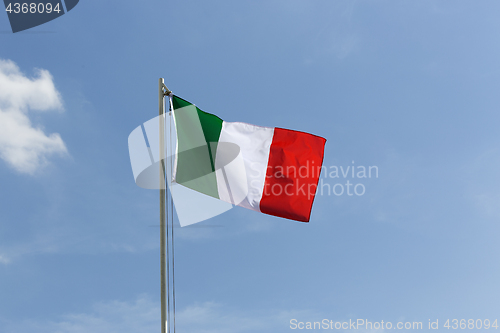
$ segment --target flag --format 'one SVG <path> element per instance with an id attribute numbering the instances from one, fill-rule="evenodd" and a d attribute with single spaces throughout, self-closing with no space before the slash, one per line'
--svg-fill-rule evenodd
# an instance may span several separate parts
<path id="1" fill-rule="evenodd" d="M 171 95 L 170 100 L 176 135 L 176 144 L 172 180 L 176 183 L 226 202 L 259 212 L 284 218 L 305 222 L 309 221 L 313 203 L 321 171 L 326 139 L 308 133 L 280 128 L 258 126 L 240 122 L 227 122 L 212 114 L 204 112 L 191 103 L 175 95 Z"/>

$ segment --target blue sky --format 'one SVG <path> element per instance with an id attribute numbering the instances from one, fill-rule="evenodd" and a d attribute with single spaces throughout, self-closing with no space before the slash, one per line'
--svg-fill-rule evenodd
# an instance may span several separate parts
<path id="1" fill-rule="evenodd" d="M 159 257 L 158 194 L 135 186 L 128 154 L 127 137 L 134 128 L 157 115 L 157 79 L 162 76 L 171 91 L 225 120 L 306 131 L 327 138 L 324 166 L 378 166 L 378 178 L 324 178 L 326 184 L 363 183 L 365 195 L 317 195 L 310 224 L 293 222 L 237 208 L 193 227 L 176 229 L 177 328 L 183 332 L 290 332 L 290 319 L 301 321 L 365 319 L 375 322 L 395 322 L 439 320 L 440 328 L 447 319 L 499 319 L 500 271 L 500 182 L 499 89 L 500 78 L 499 3 L 494 1 L 319 1 L 291 0 L 249 1 L 81 1 L 69 14 L 32 29 L 12 35 L 6 13 L 0 16 L 0 120 L 0 237 L 0 332 L 15 333 L 145 332 L 159 330 Z M 5 135 L 7 120 L 20 127 L 15 140 Z"/>

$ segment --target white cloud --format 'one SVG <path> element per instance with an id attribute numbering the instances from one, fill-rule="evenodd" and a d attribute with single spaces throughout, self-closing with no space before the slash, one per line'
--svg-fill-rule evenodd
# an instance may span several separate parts
<path id="1" fill-rule="evenodd" d="M 265 331 L 266 328 L 270 328 L 268 323 L 269 319 L 267 316 L 262 318 L 254 317 L 224 308 L 220 305 L 212 302 L 189 306 L 178 314 L 179 328 L 187 332 L 220 333 L 226 333 Z"/>
<path id="2" fill-rule="evenodd" d="M 152 332 L 157 331 L 158 317 L 160 312 L 156 304 L 146 297 L 139 297 L 136 301 L 132 302 L 113 301 L 107 302 L 103 302 L 95 304 L 89 313 L 73 314 L 69 314 L 62 316 L 58 321 L 39 321 L 29 320 L 17 323 L 11 323 L 7 322 L 3 327 L 2 332 L 15 333 L 31 332 L 46 333 L 113 333 Z"/>
<path id="3" fill-rule="evenodd" d="M 95 304 L 88 313 L 74 314 L 68 314 L 61 317 L 57 320 L 12 322 L 0 321 L 0 331 L 8 333 L 22 333 L 26 332 L 49 333 L 123 333 L 152 332 L 159 331 L 160 325 L 160 313 L 159 302 L 144 295 L 131 302 L 117 301 L 102 302 Z M 227 333 L 250 332 L 288 332 L 290 318 L 314 318 L 318 316 L 310 311 L 263 311 L 259 313 L 246 313 L 212 302 L 206 302 L 189 306 L 176 313 L 176 328 L 179 332 L 190 333 Z"/>
<path id="4" fill-rule="evenodd" d="M 58 133 L 45 134 L 42 128 L 33 126 L 28 116 L 28 111 L 40 111 L 63 110 L 62 99 L 53 82 L 51 74 L 46 70 L 38 69 L 34 78 L 27 78 L 13 61 L 0 59 L 0 158 L 20 173 L 34 174 L 40 168 L 47 164 L 47 156 L 53 154 L 67 154 L 67 149 L 63 141 Z"/>
<path id="5" fill-rule="evenodd" d="M 28 320 L 20 322 L 11 322 L 0 319 L 0 331 L 7 333 L 27 333 L 31 332 L 44 333 L 123 333 L 154 332 L 160 330 L 160 304 L 157 298 L 152 299 L 146 295 L 142 295 L 133 301 L 116 301 L 100 302 L 94 305 L 90 311 L 86 313 L 62 315 L 58 320 Z M 325 319 L 340 323 L 349 322 L 349 318 L 355 321 L 358 316 L 351 314 L 346 318 L 332 318 L 330 313 L 308 309 L 296 310 L 261 309 L 257 311 L 242 311 L 235 308 L 212 302 L 204 302 L 188 306 L 176 313 L 176 330 L 185 333 L 224 333 L 269 332 L 275 333 L 290 332 L 291 319 L 295 319 L 299 322 L 321 322 Z M 369 329 L 362 325 L 354 331 L 363 332 L 385 332 L 380 329 Z M 392 321 L 394 326 L 399 321 L 406 322 L 403 317 Z M 348 329 L 335 329 L 340 332 L 352 331 Z M 369 320 L 373 323 L 378 320 Z"/>
<path id="6" fill-rule="evenodd" d="M 10 262 L 10 259 L 5 256 L 6 255 L 0 254 L 0 263 L 7 264 Z"/>
<path id="7" fill-rule="evenodd" d="M 53 253 L 58 251 L 59 249 L 55 241 L 56 235 L 38 235 L 38 236 L 27 241 L 23 243 L 17 243 L 13 245 L 5 244 L 0 244 L 0 264 L 10 264 L 15 261 L 20 257 L 25 255 L 47 253 Z M 6 243 L 4 240 L 2 243 Z"/>

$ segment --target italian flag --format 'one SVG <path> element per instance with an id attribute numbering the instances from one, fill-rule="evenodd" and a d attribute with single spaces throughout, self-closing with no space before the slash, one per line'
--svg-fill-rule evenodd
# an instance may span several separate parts
<path id="1" fill-rule="evenodd" d="M 206 113 L 180 97 L 171 94 L 170 100 L 177 138 L 173 175 L 173 181 L 189 188 L 232 204 L 271 215 L 304 222 L 309 221 L 323 160 L 325 139 L 308 133 L 278 128 L 258 126 L 240 122 L 227 122 L 212 114 Z"/>

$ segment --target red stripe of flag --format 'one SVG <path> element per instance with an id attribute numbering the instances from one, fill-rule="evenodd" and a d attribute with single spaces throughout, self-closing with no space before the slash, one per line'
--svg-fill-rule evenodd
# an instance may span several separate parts
<path id="1" fill-rule="evenodd" d="M 324 146 L 327 139 L 307 133 L 279 128 L 275 128 L 270 151 L 263 194 L 260 204 L 261 212 L 271 215 L 308 223 L 319 179 L 324 153 Z"/>

